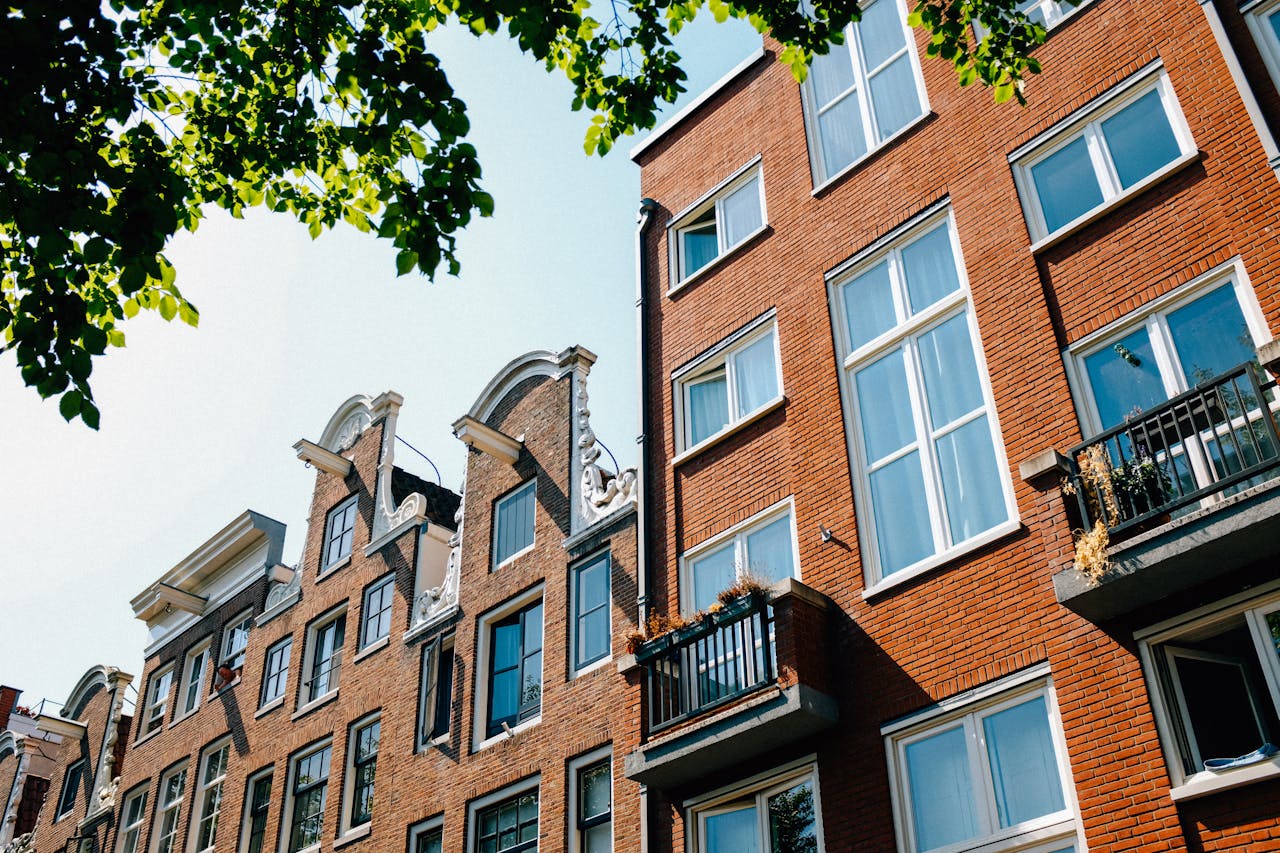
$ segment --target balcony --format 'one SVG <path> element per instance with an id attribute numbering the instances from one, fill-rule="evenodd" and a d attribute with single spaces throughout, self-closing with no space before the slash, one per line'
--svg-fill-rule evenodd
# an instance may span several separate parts
<path id="1" fill-rule="evenodd" d="M 660 788 L 671 788 L 795 741 L 835 724 L 838 715 L 831 693 L 826 656 L 826 598 L 795 580 L 786 580 L 764 593 L 743 596 L 694 624 L 645 643 L 635 654 L 635 670 L 641 678 L 645 743 L 625 758 L 625 773 L 631 779 Z"/>
<path id="2" fill-rule="evenodd" d="M 1112 618 L 1215 579 L 1277 550 L 1280 536 L 1280 438 L 1277 428 L 1276 382 L 1260 382 L 1256 366 L 1246 363 L 1211 379 L 1153 409 L 1141 412 L 1073 449 L 1066 461 L 1066 493 L 1084 530 L 1106 529 L 1110 567 L 1092 579 L 1072 566 L 1054 576 L 1055 593 L 1062 604 L 1095 621 Z"/>

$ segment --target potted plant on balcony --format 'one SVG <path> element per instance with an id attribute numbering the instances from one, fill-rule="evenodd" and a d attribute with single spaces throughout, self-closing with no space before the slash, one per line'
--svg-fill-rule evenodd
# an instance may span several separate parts
<path id="1" fill-rule="evenodd" d="M 1133 459 L 1126 459 L 1119 467 L 1112 467 L 1109 475 L 1116 502 L 1119 507 L 1121 520 L 1138 517 L 1156 509 L 1168 501 L 1172 485 L 1172 481 L 1164 466 L 1149 455 L 1144 454 Z"/>

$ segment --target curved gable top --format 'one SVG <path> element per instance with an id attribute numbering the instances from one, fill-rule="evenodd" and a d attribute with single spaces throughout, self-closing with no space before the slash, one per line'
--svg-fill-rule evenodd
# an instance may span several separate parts
<path id="1" fill-rule="evenodd" d="M 0 732 L 0 761 L 12 754 L 17 754 L 21 752 L 24 746 L 24 738 L 7 729 Z"/>
<path id="2" fill-rule="evenodd" d="M 483 423 L 490 417 L 499 404 L 515 387 L 528 378 L 542 376 L 558 380 L 579 367 L 585 375 L 597 359 L 596 355 L 584 347 L 575 345 L 557 354 L 546 350 L 535 350 L 513 359 L 493 377 L 467 412 L 467 416 Z"/>
<path id="3" fill-rule="evenodd" d="M 366 395 L 355 395 L 340 405 L 326 425 L 318 442 L 319 446 L 333 453 L 338 453 L 351 447 L 359 435 L 371 424 L 373 400 Z"/>
<path id="4" fill-rule="evenodd" d="M 100 689 L 114 687 L 113 682 L 122 679 L 127 682 L 132 681 L 132 677 L 117 668 L 99 665 L 92 668 L 85 673 L 72 691 L 59 714 L 63 718 L 78 720 L 88 703 Z"/>

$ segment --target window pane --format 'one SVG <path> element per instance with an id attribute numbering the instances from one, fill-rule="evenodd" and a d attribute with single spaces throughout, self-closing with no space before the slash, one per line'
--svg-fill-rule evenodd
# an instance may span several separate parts
<path id="1" fill-rule="evenodd" d="M 1217 289 L 1168 315 L 1168 325 L 1187 386 L 1192 387 L 1244 362 L 1254 361 L 1256 357 L 1253 341 L 1232 287 L 1228 285 Z"/>
<path id="2" fill-rule="evenodd" d="M 1102 428 L 1107 429 L 1124 421 L 1126 417 L 1153 407 L 1167 399 L 1164 384 L 1160 376 L 1148 333 L 1145 329 L 1140 329 L 1112 345 L 1086 357 L 1084 361 Z"/>
<path id="3" fill-rule="evenodd" d="M 608 602 L 609 588 L 609 562 L 607 558 L 602 558 L 582 567 L 578 571 L 577 583 L 578 610 L 580 614 L 604 605 Z"/>
<path id="4" fill-rule="evenodd" d="M 718 593 L 732 585 L 736 578 L 734 545 L 730 543 L 711 553 L 693 561 L 690 571 L 692 576 L 694 591 L 692 606 L 694 610 L 702 610 L 715 601 Z"/>
<path id="5" fill-rule="evenodd" d="M 497 505 L 495 563 L 499 563 L 530 546 L 534 540 L 534 514 L 536 498 L 536 488 L 532 480 L 514 493 L 500 500 Z"/>
<path id="6" fill-rule="evenodd" d="M 902 262 L 912 314 L 918 313 L 948 294 L 960 289 L 948 228 L 944 223 L 906 247 L 901 252 Z M 884 327 L 892 326 L 892 321 Z"/>
<path id="7" fill-rule="evenodd" d="M 760 853 L 756 810 L 753 805 L 732 811 L 719 813 L 705 818 L 706 853 Z"/>
<path id="8" fill-rule="evenodd" d="M 1257 700 L 1244 658 L 1227 655 L 1198 655 L 1174 653 L 1176 676 L 1180 683 L 1187 713 L 1198 750 L 1197 761 L 1202 762 L 1214 758 L 1232 758 L 1254 751 L 1268 739 L 1259 719 Z M 1197 765 L 1193 771 L 1202 769 Z"/>
<path id="9" fill-rule="evenodd" d="M 905 31 L 895 0 L 878 0 L 865 8 L 860 21 L 855 27 L 862 50 L 865 67 L 869 74 L 875 70 L 905 45 Z"/>
<path id="10" fill-rule="evenodd" d="M 852 87 L 855 81 L 848 44 L 832 45 L 828 54 L 813 56 L 810 69 L 809 79 L 812 85 L 818 108 L 824 107 Z"/>
<path id="11" fill-rule="evenodd" d="M 974 837 L 979 832 L 964 727 L 959 726 L 905 746 L 905 757 L 909 779 L 910 806 L 913 817 L 917 850 L 924 851 Z"/>
<path id="12" fill-rule="evenodd" d="M 874 472 L 870 477 L 873 507 L 882 574 L 886 576 L 926 557 L 934 552 L 931 528 L 918 452 L 913 452 Z"/>
<path id="13" fill-rule="evenodd" d="M 983 406 L 983 399 L 974 349 L 969 333 L 967 314 L 960 314 L 948 320 L 919 337 L 919 352 L 928 400 L 929 412 L 933 428 L 939 429 Z"/>
<path id="14" fill-rule="evenodd" d="M 697 444 L 708 437 L 718 432 L 728 424 L 729 420 L 726 377 L 722 373 L 713 378 L 701 381 L 687 386 L 691 440 L 691 444 Z"/>
<path id="15" fill-rule="evenodd" d="M 906 374 L 903 351 L 898 349 L 863 368 L 856 375 L 856 382 L 860 419 L 867 461 L 872 463 L 916 441 L 915 425 L 912 417 L 910 398 L 906 390 Z"/>
<path id="16" fill-rule="evenodd" d="M 1158 92 L 1154 89 L 1100 124 L 1122 187 L 1128 188 L 1177 158 L 1181 153 Z"/>
<path id="17" fill-rule="evenodd" d="M 719 249 L 715 223 L 713 221 L 708 224 L 683 231 L 680 236 L 683 267 L 682 271 L 683 277 L 687 277 L 708 264 L 718 256 Z"/>
<path id="18" fill-rule="evenodd" d="M 746 570 L 758 578 L 770 581 L 776 581 L 794 575 L 790 519 L 789 515 L 773 521 L 761 529 L 749 534 L 746 538 L 747 561 Z"/>
<path id="19" fill-rule="evenodd" d="M 414 853 L 442 853 L 442 829 L 436 829 L 418 835 Z"/>
<path id="20" fill-rule="evenodd" d="M 889 265 L 887 259 L 844 285 L 842 289 L 842 294 L 851 350 L 855 350 L 893 327 L 897 322 L 889 271 Z"/>
<path id="21" fill-rule="evenodd" d="M 759 189 L 759 178 L 755 177 L 726 197 L 722 204 L 724 219 L 723 225 L 726 249 L 733 247 L 762 225 Z"/>
<path id="22" fill-rule="evenodd" d="M 1007 517 L 1004 497 L 987 417 L 985 415 L 939 438 L 936 444 L 941 471 L 952 544 L 959 543 L 994 527 Z"/>
<path id="23" fill-rule="evenodd" d="M 595 817 L 609 812 L 611 803 L 611 764 L 606 761 L 582 771 L 581 776 L 582 795 L 582 819 Z"/>
<path id="24" fill-rule="evenodd" d="M 1030 172 L 1042 209 L 1047 230 L 1051 233 L 1103 202 L 1103 196 L 1088 151 L 1085 138 L 1078 138 L 1032 167 Z"/>
<path id="25" fill-rule="evenodd" d="M 870 79 L 870 90 L 875 113 L 879 140 L 886 139 L 904 127 L 921 114 L 921 109 L 914 75 L 909 56 L 904 54 Z M 882 0 L 876 5 L 888 5 L 888 0 Z"/>
<path id="26" fill-rule="evenodd" d="M 743 417 L 776 397 L 778 393 L 774 333 L 771 332 L 743 349 L 734 357 L 736 391 L 738 399 L 737 417 Z"/>
<path id="27" fill-rule="evenodd" d="M 520 628 L 518 622 L 513 622 L 506 624 L 495 626 L 493 632 L 494 645 L 493 662 L 495 669 L 507 669 L 517 665 L 520 657 Z"/>
<path id="28" fill-rule="evenodd" d="M 770 853 L 817 853 L 817 834 L 813 798 L 812 782 L 806 781 L 787 790 L 769 797 L 767 802 L 771 846 Z"/>
<path id="29" fill-rule="evenodd" d="M 867 144 L 856 91 L 821 114 L 818 120 L 825 174 L 831 176 L 866 153 Z"/>
<path id="30" fill-rule="evenodd" d="M 610 822 L 606 822 L 586 830 L 583 834 L 583 846 L 582 853 L 612 853 L 612 828 Z"/>
<path id="31" fill-rule="evenodd" d="M 578 626 L 576 665 L 580 666 L 598 659 L 608 654 L 610 642 L 609 631 L 609 608 L 600 608 L 582 618 Z"/>
<path id="32" fill-rule="evenodd" d="M 1050 731 L 1044 697 L 1038 696 L 1029 701 L 986 717 L 983 722 L 1001 827 L 1010 826 L 1064 809 L 1065 805 L 1055 750 Z"/>

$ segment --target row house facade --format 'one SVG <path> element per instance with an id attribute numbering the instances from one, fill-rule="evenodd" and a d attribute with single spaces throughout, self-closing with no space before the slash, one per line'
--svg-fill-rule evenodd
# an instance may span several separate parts
<path id="1" fill-rule="evenodd" d="M 637 646 L 642 743 L 625 758 L 625 775 L 645 786 L 650 851 L 854 851 L 917 853 L 1280 849 L 1280 492 L 1275 383 L 1280 325 L 1280 5 L 1270 1 L 1020 2 L 1048 31 L 1023 107 L 994 104 L 989 90 L 957 87 L 950 63 L 925 58 L 927 36 L 906 26 L 910 2 L 876 0 L 798 85 L 769 42 L 631 152 L 642 171 L 639 228 L 644 497 L 645 605 L 658 625 L 693 623 Z"/>

